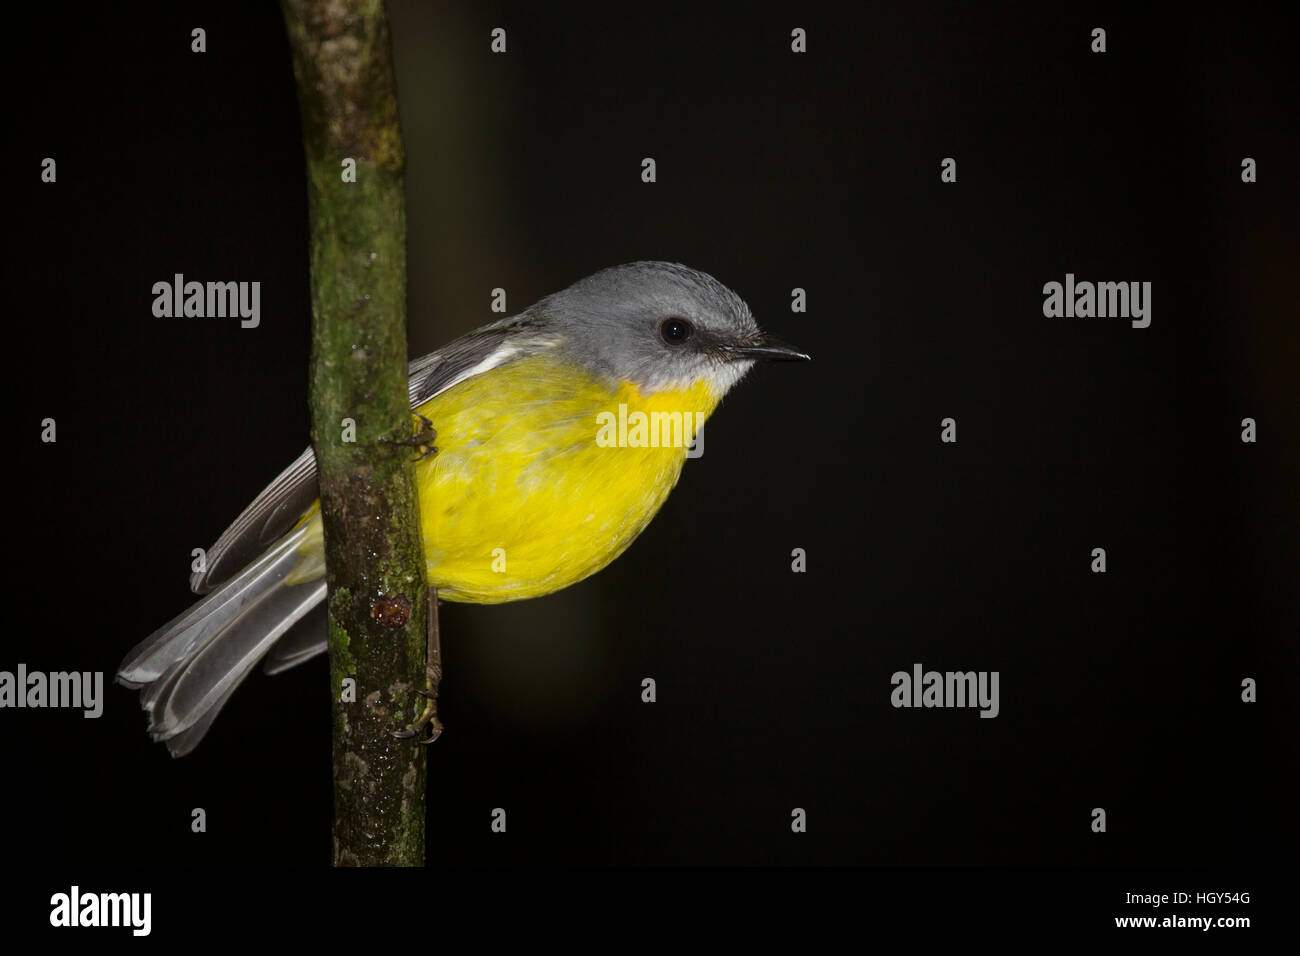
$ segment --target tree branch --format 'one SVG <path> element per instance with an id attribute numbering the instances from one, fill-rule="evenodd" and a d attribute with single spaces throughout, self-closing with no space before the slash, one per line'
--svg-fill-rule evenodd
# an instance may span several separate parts
<path id="1" fill-rule="evenodd" d="M 334 865 L 424 865 L 425 747 L 390 736 L 418 709 L 416 690 L 425 686 L 426 586 L 411 447 L 393 443 L 412 435 L 406 374 L 404 160 L 386 15 L 382 0 L 282 0 L 298 90 L 308 174 L 313 325 L 310 385 L 312 440 L 318 466 L 328 582 L 329 648 L 334 724 Z M 343 702 L 345 678 L 355 678 L 355 702 Z M 345 160 L 355 160 L 355 181 L 347 182 Z"/>

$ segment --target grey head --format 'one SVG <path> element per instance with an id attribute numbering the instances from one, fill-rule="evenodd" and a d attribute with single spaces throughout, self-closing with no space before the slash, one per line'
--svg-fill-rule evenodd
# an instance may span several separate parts
<path id="1" fill-rule="evenodd" d="M 744 300 L 713 277 L 682 265 L 659 261 L 640 261 L 604 269 L 533 305 L 522 315 L 545 322 L 548 331 L 561 337 L 557 348 L 567 357 L 612 380 L 633 382 L 643 391 L 684 388 L 705 379 L 721 397 L 758 360 L 807 360 L 810 356 L 761 332 Z"/>

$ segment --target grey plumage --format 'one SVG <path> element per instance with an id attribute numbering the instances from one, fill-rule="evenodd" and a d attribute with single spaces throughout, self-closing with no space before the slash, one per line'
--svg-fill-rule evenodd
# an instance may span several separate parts
<path id="1" fill-rule="evenodd" d="M 303 527 L 281 538 L 273 547 L 198 604 L 158 630 L 129 653 L 119 667 L 118 680 L 129 688 L 142 688 L 141 705 L 149 714 L 150 731 L 155 740 L 166 740 L 173 755 L 184 755 L 196 744 L 235 688 L 288 629 L 325 597 L 326 588 L 324 580 L 290 586 L 283 582 L 300 560 L 295 550 L 307 533 Z"/>

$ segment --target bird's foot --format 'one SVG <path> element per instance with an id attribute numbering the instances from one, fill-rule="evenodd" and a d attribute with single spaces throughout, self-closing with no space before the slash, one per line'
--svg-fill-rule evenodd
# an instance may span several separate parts
<path id="1" fill-rule="evenodd" d="M 415 692 L 426 699 L 425 706 L 417 719 L 402 730 L 392 732 L 393 737 L 399 739 L 411 739 L 428 734 L 421 742 L 426 745 L 433 743 L 442 734 L 443 726 L 437 715 L 438 688 L 441 675 L 433 668 L 428 669 L 428 689 L 417 689 Z"/>
<path id="2" fill-rule="evenodd" d="M 433 444 L 437 436 L 437 431 L 433 427 L 432 422 L 422 414 L 415 413 L 415 417 L 419 417 L 422 427 L 416 434 L 409 438 L 391 440 L 391 444 L 414 446 L 422 453 L 414 461 L 418 462 L 436 453 L 438 449 Z"/>

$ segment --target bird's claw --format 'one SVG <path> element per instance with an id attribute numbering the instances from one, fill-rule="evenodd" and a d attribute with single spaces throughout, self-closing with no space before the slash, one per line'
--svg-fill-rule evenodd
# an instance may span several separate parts
<path id="1" fill-rule="evenodd" d="M 422 452 L 414 461 L 418 462 L 436 453 L 438 449 L 433 443 L 437 436 L 437 432 L 429 419 L 416 411 L 415 415 L 420 419 L 423 426 L 420 431 L 410 438 L 391 440 L 391 444 L 414 446 Z"/>
<path id="2" fill-rule="evenodd" d="M 429 673 L 430 689 L 416 689 L 415 693 L 425 698 L 427 702 L 418 718 L 404 729 L 391 732 L 393 737 L 399 739 L 413 739 L 427 730 L 429 735 L 420 742 L 425 745 L 429 745 L 439 738 L 443 730 L 443 726 L 437 715 L 437 688 L 441 674 L 430 667 Z"/>
<path id="3" fill-rule="evenodd" d="M 428 730 L 428 736 L 419 742 L 424 745 L 430 745 L 439 738 L 443 730 L 443 726 L 438 718 L 434 717 L 422 725 L 420 720 L 402 730 L 390 732 L 393 737 L 401 740 L 412 739 L 421 735 L 423 731 Z"/>

